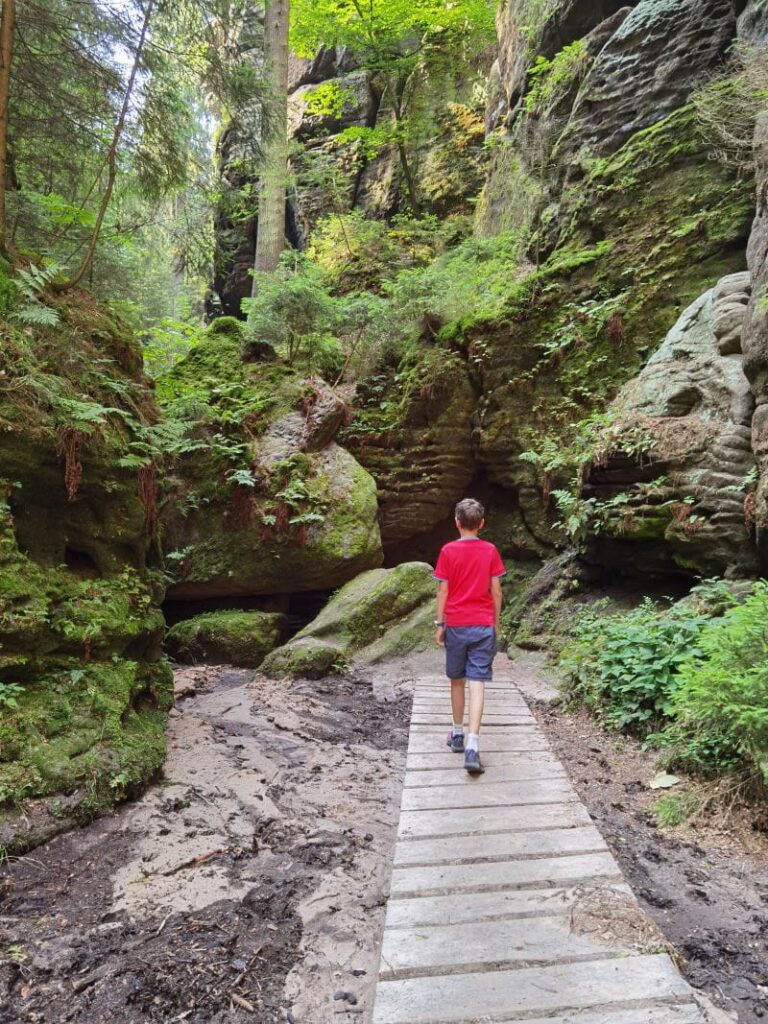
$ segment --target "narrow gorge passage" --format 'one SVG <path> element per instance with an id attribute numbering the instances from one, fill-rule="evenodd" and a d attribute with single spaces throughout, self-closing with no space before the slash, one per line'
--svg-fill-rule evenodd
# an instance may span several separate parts
<path id="1" fill-rule="evenodd" d="M 768 1024 L 768 0 L 0 0 L 0 1024 Z M 441 640 L 449 672 L 476 692 L 499 654 L 485 724 L 451 733 Z"/>
<path id="2" fill-rule="evenodd" d="M 620 756 L 596 726 L 549 705 L 556 691 L 541 654 L 520 654 L 512 663 L 501 658 L 489 700 L 483 749 L 488 771 L 472 782 L 444 745 L 448 703 L 437 651 L 340 678 L 278 684 L 245 670 L 208 666 L 176 670 L 176 701 L 168 732 L 169 757 L 160 782 L 112 816 L 60 837 L 5 866 L 0 885 L 0 937 L 5 947 L 24 950 L 24 959 L 2 970 L 1 1024 L 156 1024 L 175 1022 L 334 1024 L 338 1021 L 467 1021 L 490 998 L 498 1010 L 523 977 L 531 982 L 530 1008 L 558 1021 L 557 1008 L 594 1004 L 593 976 L 583 992 L 574 972 L 585 957 L 632 974 L 632 957 L 639 957 L 634 996 L 646 1009 L 627 1010 L 606 974 L 604 996 L 614 1009 L 563 1018 L 581 1024 L 696 1024 L 727 1019 L 703 1015 L 659 951 L 671 940 L 692 959 L 682 964 L 686 978 L 739 1014 L 740 1022 L 759 1024 L 765 973 L 749 908 L 768 888 L 768 871 L 733 842 L 725 855 L 714 837 L 700 836 L 708 851 L 639 827 L 654 760 L 631 746 Z M 417 1006 L 434 1006 L 433 984 L 447 980 L 453 994 L 435 1017 Z M 666 996 L 642 988 L 662 961 Z M 573 788 L 573 781 L 618 858 L 625 878 Z M 632 888 L 657 920 L 652 923 L 632 897 Z M 422 988 L 427 1004 L 411 1002 L 409 990 Z M 372 1017 L 378 977 L 385 997 Z M 487 986 L 487 971 L 499 972 L 500 985 Z M 564 957 L 563 972 L 543 966 Z M 565 758 L 570 780 L 548 743 Z"/>

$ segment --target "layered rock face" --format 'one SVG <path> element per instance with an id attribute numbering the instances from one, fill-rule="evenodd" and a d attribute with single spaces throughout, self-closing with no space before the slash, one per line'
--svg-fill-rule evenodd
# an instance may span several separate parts
<path id="1" fill-rule="evenodd" d="M 475 440 L 479 470 L 511 493 L 537 545 L 557 543 L 550 491 L 569 485 L 579 448 L 571 426 L 607 404 L 658 344 L 685 307 L 725 275 L 742 269 L 753 200 L 747 180 L 712 158 L 689 100 L 720 68 L 737 32 L 736 12 L 729 0 L 642 0 L 634 4 L 559 3 L 546 8 L 536 22 L 530 4 L 511 2 L 503 18 L 497 93 L 490 99 L 489 124 L 503 126 L 502 139 L 480 206 L 479 226 L 490 234 L 502 227 L 531 230 L 538 269 L 523 278 L 503 323 L 469 325 L 469 346 L 483 345 L 479 366 L 482 394 L 478 407 Z M 532 80 L 527 74 L 536 52 L 550 61 Z"/>
<path id="2" fill-rule="evenodd" d="M 400 383 L 391 373 L 383 378 L 374 390 L 371 382 L 361 388 L 352 422 L 343 434 L 344 443 L 376 480 L 379 493 L 379 511 L 382 539 L 386 553 L 396 560 L 404 542 L 420 536 L 428 537 L 435 527 L 448 521 L 452 530 L 452 507 L 473 478 L 472 423 L 477 397 L 462 361 L 454 357 L 447 359 L 437 374 L 433 371 L 428 379 L 420 379 L 416 368 L 396 419 L 380 409 L 382 392 L 391 398 Z"/>
<path id="3" fill-rule="evenodd" d="M 180 600 L 295 593 L 336 587 L 365 570 L 382 564 L 375 482 L 349 452 L 333 441 L 345 414 L 344 406 L 321 380 L 305 380 L 281 362 L 243 362 L 243 342 L 236 322 L 220 320 L 161 384 L 160 391 L 170 415 L 184 415 L 189 448 L 177 458 L 163 515 L 164 537 L 168 560 L 177 566 L 177 578 L 169 590 L 169 597 Z"/>
<path id="4" fill-rule="evenodd" d="M 611 409 L 616 418 L 603 455 L 591 469 L 583 495 L 598 502 L 586 555 L 586 560 L 632 573 L 665 573 L 676 569 L 690 574 L 745 576 L 760 570 L 751 530 L 753 515 L 749 484 L 756 463 L 751 446 L 751 426 L 754 402 L 742 364 L 741 343 L 743 322 L 750 293 L 749 273 L 728 276 L 688 307 L 641 373 L 623 389 Z"/>
<path id="5" fill-rule="evenodd" d="M 755 520 L 757 542 L 764 561 L 768 562 L 768 309 L 765 302 L 766 288 L 768 284 L 768 116 L 763 116 L 758 123 L 755 136 L 756 175 L 757 179 L 757 208 L 748 250 L 748 261 L 752 277 L 753 288 L 744 330 L 744 367 L 753 389 L 756 407 L 752 425 L 752 441 L 759 468 L 759 480 L 756 497 Z"/>
<path id="6" fill-rule="evenodd" d="M 635 133 L 659 121 L 687 102 L 692 92 L 719 68 L 736 35 L 736 16 L 730 0 L 640 0 L 615 29 L 596 56 L 583 81 L 560 146 L 577 154 L 604 156 L 615 152 Z"/>
<path id="7" fill-rule="evenodd" d="M 20 343 L 6 338 L 0 392 L 0 846 L 20 850 L 111 804 L 152 777 L 165 759 L 164 724 L 172 700 L 170 674 L 160 652 L 165 623 L 158 608 L 163 592 L 162 578 L 148 567 L 152 538 L 152 477 L 137 482 L 137 470 L 120 467 L 130 445 L 157 416 L 153 395 L 142 373 L 140 352 L 128 329 L 111 318 L 87 296 L 76 296 L 60 306 L 61 323 Z"/>

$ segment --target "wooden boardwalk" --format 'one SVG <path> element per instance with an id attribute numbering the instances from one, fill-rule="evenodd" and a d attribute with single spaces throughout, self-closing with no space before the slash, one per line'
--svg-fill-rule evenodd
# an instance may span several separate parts
<path id="1" fill-rule="evenodd" d="M 445 745 L 450 712 L 448 685 L 443 677 L 422 676 L 415 693 L 401 811 L 373 1017 L 374 1024 L 653 1024 L 699 1024 L 706 1019 L 670 957 L 663 951 L 663 941 L 633 897 L 615 861 L 509 675 L 488 686 L 481 753 L 487 773 L 474 779 L 463 770 L 463 758 Z"/>

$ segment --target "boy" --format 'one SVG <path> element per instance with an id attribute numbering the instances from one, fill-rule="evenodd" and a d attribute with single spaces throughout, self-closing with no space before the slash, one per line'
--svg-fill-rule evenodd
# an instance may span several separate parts
<path id="1" fill-rule="evenodd" d="M 477 536 L 484 525 L 484 507 L 477 501 L 468 497 L 458 503 L 455 510 L 455 522 L 460 538 L 442 547 L 433 576 L 438 582 L 437 598 L 436 643 L 446 650 L 446 674 L 451 679 L 452 729 L 447 742 L 452 751 L 465 754 L 464 768 L 472 774 L 482 774 L 484 770 L 479 755 L 479 739 L 484 701 L 484 683 L 492 679 L 492 664 L 496 651 L 496 639 L 499 628 L 502 597 L 500 581 L 506 570 L 496 547 Z M 465 680 L 470 688 L 469 734 L 465 749 L 464 728 Z"/>

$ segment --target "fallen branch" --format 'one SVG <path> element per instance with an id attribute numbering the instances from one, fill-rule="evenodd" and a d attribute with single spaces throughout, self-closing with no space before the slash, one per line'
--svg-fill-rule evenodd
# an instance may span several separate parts
<path id="1" fill-rule="evenodd" d="M 190 859 L 172 868 L 166 870 L 161 873 L 164 876 L 170 876 L 180 871 L 197 866 L 210 860 L 224 853 L 224 849 L 216 849 Z"/>
<path id="2" fill-rule="evenodd" d="M 234 1004 L 251 1013 L 255 1013 L 255 1007 L 245 999 L 235 993 L 230 993 L 230 998 Z"/>

